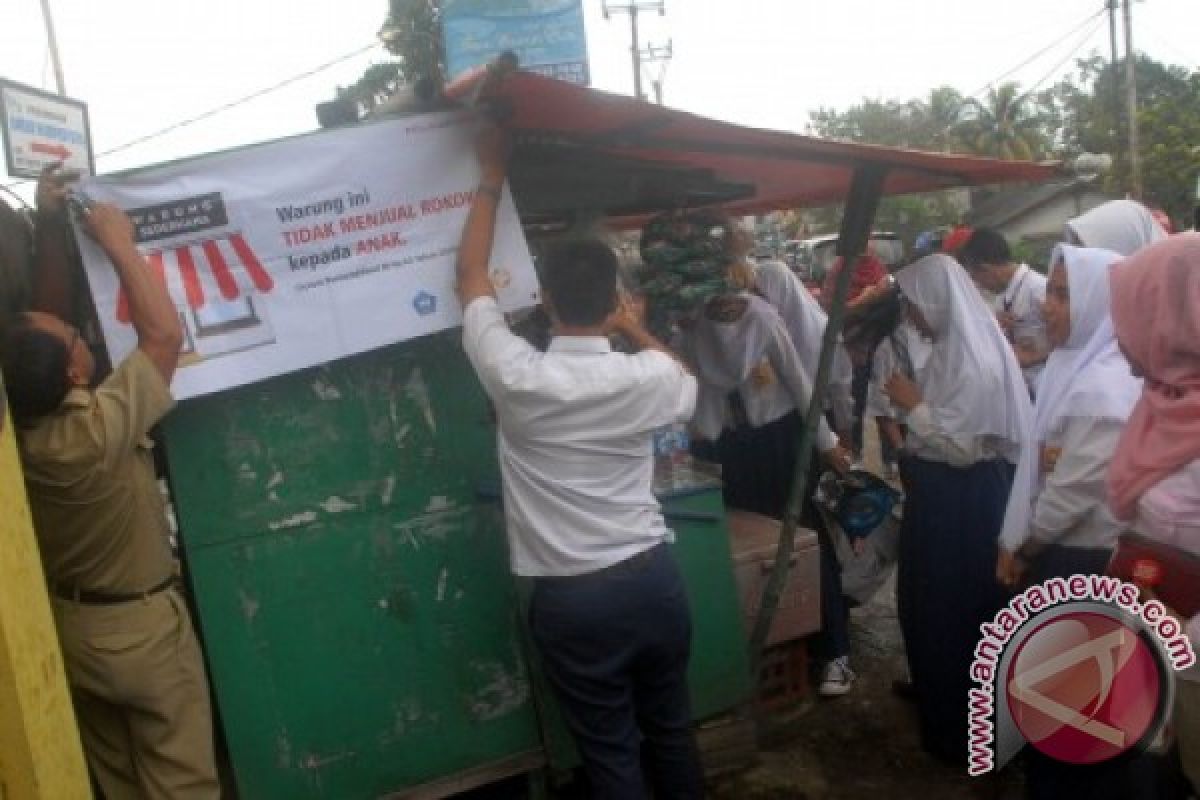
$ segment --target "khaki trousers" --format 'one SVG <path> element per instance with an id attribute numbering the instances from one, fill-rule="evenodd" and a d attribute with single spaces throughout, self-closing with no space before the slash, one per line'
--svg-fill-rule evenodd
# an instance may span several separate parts
<path id="1" fill-rule="evenodd" d="M 53 607 L 84 749 L 89 765 L 107 800 L 208 800 L 221 797 L 215 763 L 209 691 L 200 650 L 183 599 L 171 588 L 143 599 L 114 605 L 84 605 L 53 597 Z"/>

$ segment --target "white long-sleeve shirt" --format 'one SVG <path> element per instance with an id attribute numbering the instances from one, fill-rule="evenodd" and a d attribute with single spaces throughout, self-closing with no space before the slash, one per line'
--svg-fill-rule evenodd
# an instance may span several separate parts
<path id="1" fill-rule="evenodd" d="M 782 261 L 767 259 L 755 263 L 756 287 L 761 296 L 775 309 L 784 322 L 803 366 L 809 375 L 815 377 L 817 371 L 828 319 L 826 312 L 794 273 Z M 851 394 L 853 370 L 850 358 L 843 344 L 839 342 L 834 352 L 831 373 L 824 401 L 825 407 L 832 412 L 840 430 L 848 430 L 853 419 L 853 401 Z"/>
<path id="2" fill-rule="evenodd" d="M 1013 461 L 1013 454 L 1008 452 L 997 437 L 947 433 L 938 418 L 937 412 L 926 403 L 922 402 L 909 413 L 906 420 L 908 427 L 905 449 L 919 458 L 941 462 L 954 467 L 969 467 L 979 462 L 1003 457 Z"/>
<path id="3" fill-rule="evenodd" d="M 1126 526 L 1115 518 L 1108 507 L 1105 483 L 1108 469 L 1124 424 L 1113 419 L 1082 417 L 1066 417 L 1060 430 L 1048 437 L 1043 447 L 1060 450 L 1054 469 L 1043 473 L 1039 490 L 1033 501 L 1033 511 L 1028 531 L 1014 532 L 1003 538 L 1001 544 L 1011 552 L 1017 552 L 1028 540 L 1040 545 L 1058 545 L 1085 548 L 1112 548 Z"/>
<path id="4" fill-rule="evenodd" d="M 882 417 L 903 422 L 906 415 L 893 406 L 884 389 L 888 380 L 898 371 L 919 384 L 921 375 L 930 355 L 931 344 L 922 338 L 919 332 L 906 323 L 899 328 L 890 336 L 883 339 L 875 351 L 867 397 L 865 416 L 877 418 Z M 907 350 L 911 373 L 897 353 L 895 341 L 897 337 Z"/>
<path id="5" fill-rule="evenodd" d="M 668 355 L 650 350 L 632 356 L 613 352 L 604 337 L 556 337 L 544 354 L 510 331 L 493 297 L 480 297 L 471 302 L 464 312 L 463 346 L 483 386 L 494 403 L 499 423 L 497 438 L 512 570 L 522 576 L 566 576 L 592 572 L 627 559 L 666 540 L 670 536 L 652 489 L 653 466 L 652 435 L 660 427 L 690 418 L 696 394 L 696 380 Z"/>
<path id="6" fill-rule="evenodd" d="M 1020 264 L 1005 290 L 994 297 L 993 306 L 996 311 L 1011 314 L 1014 322 L 1011 336 L 1014 344 L 1045 352 L 1048 348 L 1045 323 L 1041 306 L 1045 302 L 1047 277 L 1034 271 L 1028 265 Z M 1036 364 L 1022 370 L 1027 384 L 1032 392 L 1036 390 L 1038 380 L 1045 364 Z"/>
<path id="7" fill-rule="evenodd" d="M 685 338 L 684 348 L 700 382 L 692 428 L 698 437 L 715 441 L 725 429 L 733 427 L 729 404 L 729 393 L 737 391 L 749 425 L 756 427 L 775 421 L 793 410 L 804 411 L 808 406 L 812 392 L 811 378 L 797 353 L 783 320 L 767 301 L 747 294 L 745 311 L 737 321 L 720 322 L 702 317 L 696 321 L 696 326 L 705 326 L 704 345 L 699 344 L 696 332 Z M 824 452 L 836 447 L 838 440 L 822 418 L 818 426 L 816 441 L 818 450 Z M 751 370 L 764 361 L 770 365 L 773 379 L 764 382 L 757 380 Z M 717 381 L 714 376 L 727 376 L 748 375 L 733 387 L 726 381 Z"/>

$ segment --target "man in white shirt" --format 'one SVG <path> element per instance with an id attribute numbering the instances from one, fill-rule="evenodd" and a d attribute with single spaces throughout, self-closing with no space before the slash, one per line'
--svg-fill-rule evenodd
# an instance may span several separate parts
<path id="1" fill-rule="evenodd" d="M 671 538 L 652 490 L 652 431 L 692 416 L 697 382 L 641 325 L 627 306 L 618 307 L 616 254 L 596 240 L 555 246 L 542 261 L 543 301 L 553 322 L 555 336 L 544 354 L 511 332 L 497 306 L 488 274 L 496 212 L 507 170 L 507 139 L 501 131 L 488 127 L 477 142 L 481 172 L 458 255 L 458 290 L 464 310 L 464 348 L 495 408 L 507 527 L 513 572 L 533 579 L 529 627 L 579 748 L 595 798 L 636 798 L 645 795 L 641 763 L 643 743 L 655 798 L 694 798 L 703 796 L 702 774 L 692 732 L 686 675 L 692 629 L 685 590 L 668 544 Z M 634 355 L 612 352 L 607 335 L 618 331 L 640 350 Z"/>
<path id="2" fill-rule="evenodd" d="M 1046 295 L 1046 277 L 1024 264 L 1014 263 L 1007 241 L 1002 235 L 991 229 L 981 228 L 974 231 L 957 253 L 958 260 L 968 271 L 974 280 L 992 301 L 998 319 L 1016 354 L 1031 394 L 1036 394 L 1037 383 L 1050 349 L 1046 338 L 1046 326 L 1042 311 Z"/>

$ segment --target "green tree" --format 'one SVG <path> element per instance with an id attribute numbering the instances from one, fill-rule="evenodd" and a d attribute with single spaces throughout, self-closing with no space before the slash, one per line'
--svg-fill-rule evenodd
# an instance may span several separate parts
<path id="1" fill-rule="evenodd" d="M 1200 155 L 1195 148 L 1200 142 L 1200 96 L 1197 89 L 1200 73 L 1138 55 L 1135 65 L 1138 87 L 1140 148 L 1146 201 L 1160 205 L 1178 222 L 1190 217 L 1195 179 L 1200 166 Z M 1123 65 L 1118 65 L 1119 84 L 1114 88 L 1112 64 L 1096 56 L 1078 61 L 1076 73 L 1060 81 L 1051 91 L 1051 102 L 1062 123 L 1058 155 L 1068 159 L 1086 151 L 1114 155 L 1114 170 L 1105 177 L 1104 188 L 1118 195 L 1129 189 L 1129 166 L 1124 136 L 1125 95 Z"/>
<path id="2" fill-rule="evenodd" d="M 371 65 L 355 83 L 335 90 L 338 99 L 356 105 L 360 113 L 367 113 L 403 86 L 424 78 L 440 82 L 442 71 L 439 22 L 436 4 L 431 0 L 389 0 L 388 7 L 379 35 L 394 60 Z"/>
<path id="3" fill-rule="evenodd" d="M 965 99 L 959 91 L 951 87 L 943 86 L 931 90 L 927 99 L 917 99 L 909 102 L 909 117 L 914 130 L 914 143 L 918 142 L 922 144 L 924 149 L 932 149 L 945 152 L 961 149 L 962 143 L 958 133 L 967 107 Z"/>
<path id="4" fill-rule="evenodd" d="M 825 108 L 811 114 L 808 130 L 815 135 L 864 143 L 937 151 L 962 150 L 958 132 L 965 108 L 963 96 L 952 87 L 944 86 L 931 90 L 927 97 L 913 99 L 906 102 L 867 99 L 843 112 Z M 963 211 L 960 194 L 952 191 L 883 198 L 875 219 L 876 229 L 894 231 L 910 243 L 921 231 L 957 223 Z M 814 234 L 836 231 L 840 208 L 810 209 L 798 215 L 803 227 Z"/>
<path id="5" fill-rule="evenodd" d="M 1149 203 L 1161 206 L 1178 225 L 1190 220 L 1197 200 L 1194 192 L 1200 172 L 1200 72 L 1195 72 L 1170 93 L 1143 104 L 1139 111 L 1140 148 L 1145 199 Z"/>
<path id="6" fill-rule="evenodd" d="M 967 102 L 964 121 L 959 125 L 959 132 L 966 147 L 973 153 L 1006 159 L 1029 160 L 1042 156 L 1047 152 L 1050 139 L 1029 95 L 1021 93 L 1019 83 L 1005 83 L 998 87 L 990 88 L 984 101 L 973 99 Z"/>

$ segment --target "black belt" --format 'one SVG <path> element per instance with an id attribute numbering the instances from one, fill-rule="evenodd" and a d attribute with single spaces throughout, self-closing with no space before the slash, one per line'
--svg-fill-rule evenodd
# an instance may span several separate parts
<path id="1" fill-rule="evenodd" d="M 171 588 L 175 580 L 173 576 L 168 578 L 161 583 L 145 591 L 130 593 L 112 593 L 100 591 L 86 590 L 75 587 L 57 585 L 53 587 L 53 592 L 58 598 L 85 605 L 115 605 L 144 599 Z"/>

